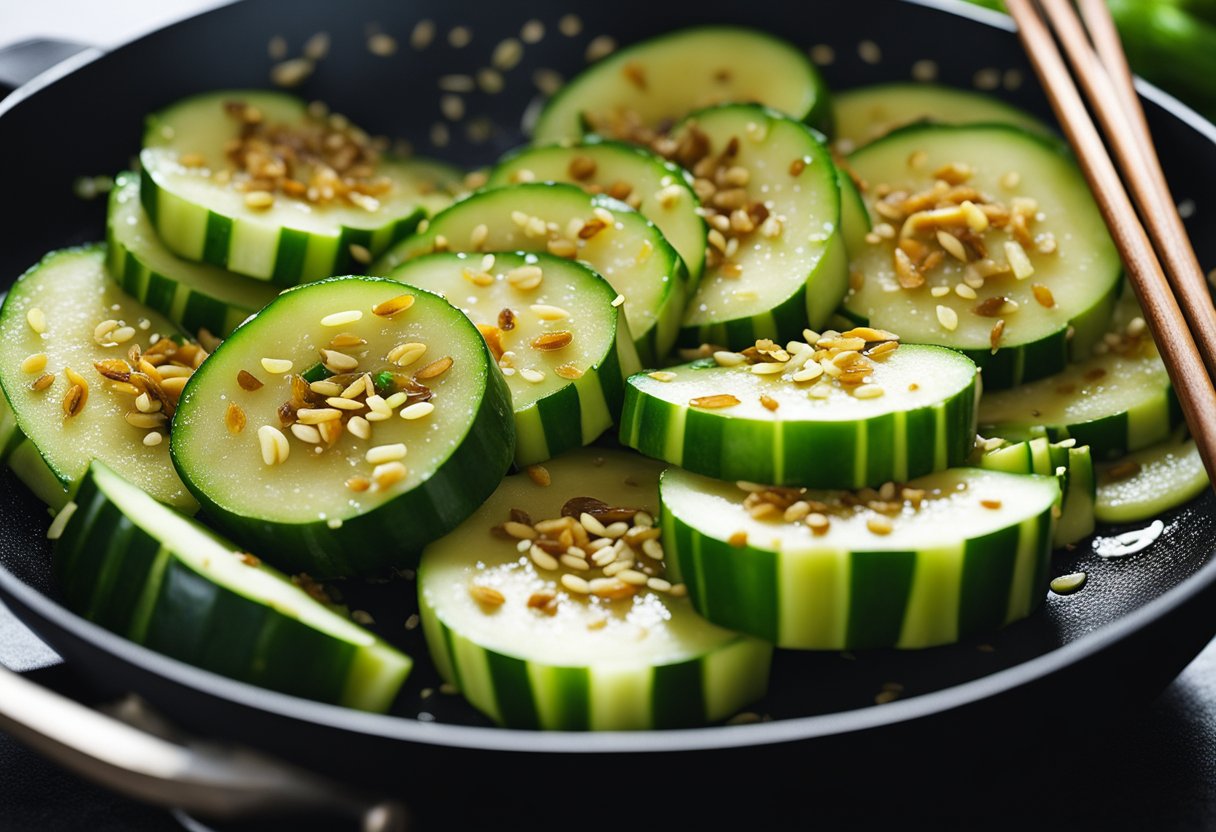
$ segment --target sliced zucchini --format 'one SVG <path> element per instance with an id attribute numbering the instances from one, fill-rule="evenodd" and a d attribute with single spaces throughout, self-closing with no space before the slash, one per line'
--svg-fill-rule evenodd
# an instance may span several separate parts
<path id="1" fill-rule="evenodd" d="M 922 121 L 949 124 L 992 123 L 1013 125 L 1036 134 L 1050 136 L 1054 133 L 1043 122 L 1027 113 L 990 95 L 923 82 L 895 82 L 855 88 L 834 94 L 832 98 L 835 143 L 841 152 L 848 153 L 902 126 Z"/>
<path id="2" fill-rule="evenodd" d="M 635 456 L 611 451 L 581 450 L 547 464 L 551 484 L 542 488 L 523 474 L 507 478 L 490 499 L 456 531 L 426 548 L 418 572 L 419 607 L 431 656 L 444 679 L 458 686 L 471 704 L 501 724 L 518 728 L 617 730 L 684 727 L 723 719 L 766 692 L 772 646 L 709 624 L 694 612 L 682 589 L 663 579 L 662 531 L 653 528 L 660 466 Z M 576 557 L 560 539 L 564 532 L 586 558 Z M 605 546 L 595 541 L 622 531 L 620 542 Z M 539 537 L 533 523 L 545 528 L 544 539 L 520 544 L 519 538 Z"/>
<path id="3" fill-rule="evenodd" d="M 1088 446 L 1078 446 L 1074 438 L 1050 444 L 1046 437 L 1036 437 L 1022 442 L 1007 444 L 984 453 L 977 461 L 978 467 L 1011 473 L 1058 476 L 1061 486 L 1060 514 L 1053 536 L 1053 545 L 1058 548 L 1074 544 L 1091 535 L 1095 527 L 1095 477 L 1092 456 Z"/>
<path id="4" fill-rule="evenodd" d="M 786 339 L 796 337 L 805 326 L 822 327 L 844 296 L 847 279 L 847 257 L 841 230 L 841 202 L 837 170 L 819 136 L 803 124 L 756 105 L 726 105 L 696 112 L 674 132 L 677 142 L 688 150 L 677 151 L 676 158 L 695 172 L 712 230 L 706 272 L 687 306 L 680 341 L 692 347 L 705 342 L 741 349 L 761 338 Z"/>
<path id="5" fill-rule="evenodd" d="M 748 490 L 673 467 L 664 472 L 660 484 L 663 535 L 671 571 L 686 583 L 695 608 L 712 622 L 774 642 L 779 647 L 802 649 L 918 648 L 944 644 L 1024 618 L 1042 603 L 1047 587 L 1054 508 L 1060 492 L 1055 477 L 1022 476 L 965 467 L 939 472 L 883 492 L 822 492 L 747 485 Z"/>
<path id="6" fill-rule="evenodd" d="M 1209 486 L 1209 480 L 1201 458 L 1193 440 L 1176 433 L 1167 440 L 1134 453 L 1116 462 L 1099 466 L 1097 484 L 1096 513 L 1099 520 L 1108 523 L 1129 523 L 1143 521 L 1179 506 L 1195 498 Z"/>
<path id="7" fill-rule="evenodd" d="M 705 261 L 707 225 L 699 212 L 700 204 L 691 186 L 691 176 L 680 168 L 643 148 L 624 142 L 592 140 L 579 144 L 524 148 L 505 157 L 491 172 L 488 183 L 490 187 L 532 181 L 558 181 L 580 185 L 592 193 L 604 193 L 626 202 L 654 223 L 683 259 L 693 284 L 700 279 Z"/>
<path id="8" fill-rule="evenodd" d="M 576 186 L 557 183 L 526 183 L 479 191 L 432 218 L 424 230 L 391 249 L 372 267 L 375 274 L 385 274 L 404 261 L 436 250 L 477 251 L 548 251 L 563 256 L 569 254 L 591 266 L 623 296 L 625 314 L 643 364 L 652 364 L 667 353 L 674 343 L 685 296 L 688 272 L 678 254 L 653 224 L 621 202 L 602 195 L 590 195 Z M 524 286 L 531 285 L 531 278 L 515 277 Z"/>
<path id="9" fill-rule="evenodd" d="M 390 278 L 437 293 L 462 310 L 480 329 L 511 390 L 515 419 L 515 465 L 524 467 L 592 442 L 615 422 L 621 411 L 625 378 L 641 368 L 621 307 L 612 304 L 618 293 L 603 278 L 582 264 L 542 254 L 492 254 L 436 253 L 405 262 L 388 274 Z M 525 291 L 510 284 L 506 274 L 529 265 L 543 270 L 543 284 Z"/>
<path id="10" fill-rule="evenodd" d="M 793 341 L 783 349 L 761 341 L 743 354 L 726 353 L 659 372 L 634 375 L 628 380 L 620 441 L 644 453 L 701 474 L 725 479 L 828 488 L 857 488 L 899 481 L 964 463 L 973 445 L 978 376 L 974 363 L 955 351 L 933 346 L 903 346 L 870 359 L 854 350 L 825 345 L 861 346 L 869 353 L 884 342 L 850 334 L 827 333 L 816 347 Z"/>
<path id="11" fill-rule="evenodd" d="M 1166 439 L 1183 418 L 1162 359 L 1140 319 L 1101 345 L 1102 353 L 1076 364 L 1072 364 L 1060 373 L 1011 390 L 985 394 L 980 404 L 979 417 L 982 433 L 1017 440 L 1041 433 L 1054 441 L 1074 436 L 1079 444 L 1090 445 L 1096 461 L 1109 461 Z"/>
<path id="12" fill-rule="evenodd" d="M 983 368 L 986 390 L 1004 389 L 1060 371 L 1069 358 L 1086 357 L 1108 327 L 1121 282 L 1122 265 L 1088 188 L 1071 158 L 1055 143 L 1015 127 L 1000 125 L 915 125 L 900 129 L 858 151 L 848 160 L 853 171 L 868 184 L 866 199 L 877 224 L 872 244 L 852 262 L 857 279 L 842 308 L 855 321 L 898 332 L 909 342 L 937 344 L 963 350 Z"/>
<path id="13" fill-rule="evenodd" d="M 156 310 L 192 334 L 204 329 L 222 338 L 248 317 L 274 298 L 278 291 L 277 287 L 208 264 L 182 260 L 166 248 L 148 221 L 139 199 L 139 179 L 135 173 L 120 173 L 110 194 L 107 218 L 107 269 L 127 293 Z"/>
<path id="14" fill-rule="evenodd" d="M 315 282 L 285 292 L 227 339 L 200 369 L 182 394 L 171 442 L 172 458 L 183 480 L 218 525 L 284 570 L 326 577 L 373 573 L 386 567 L 411 565 L 422 545 L 456 526 L 497 486 L 513 456 L 514 431 L 509 392 L 480 334 L 464 315 L 437 296 L 381 278 L 347 277 Z M 318 360 L 332 376 L 310 384 L 298 375 Z"/>
<path id="15" fill-rule="evenodd" d="M 867 235 L 872 231 L 872 222 L 860 190 L 846 169 L 838 166 L 838 180 L 841 202 L 841 232 L 843 236 L 846 252 L 850 261 L 867 247 Z"/>
<path id="16" fill-rule="evenodd" d="M 758 102 L 825 130 L 831 114 L 827 87 L 807 56 L 787 42 L 766 33 L 736 26 L 704 26 L 683 28 L 628 47 L 591 66 L 566 84 L 543 110 L 533 131 L 533 143 L 544 144 L 580 139 L 586 131 L 612 138 L 644 139 L 700 107 L 725 102 Z"/>
<path id="17" fill-rule="evenodd" d="M 157 312 L 128 297 L 106 274 L 102 245 L 54 251 L 18 279 L 0 309 L 0 381 L 18 432 L 8 437 L 8 463 L 18 477 L 42 500 L 57 509 L 69 501 L 93 459 L 100 459 L 155 498 L 191 513 L 198 506 L 173 469 L 164 436 L 181 383 L 168 376 L 188 377 L 201 353 L 197 345 L 185 344 L 177 354 L 176 328 Z M 132 348 L 161 357 L 156 378 L 127 362 Z"/>
<path id="18" fill-rule="evenodd" d="M 369 711 L 387 711 L 412 667 L 410 658 L 308 594 L 305 590 L 236 545 L 157 502 L 102 463 L 94 461 L 82 481 L 61 534 L 54 543 L 53 567 L 68 606 L 80 615 L 149 648 L 210 671 L 281 692 Z"/>
<path id="19" fill-rule="evenodd" d="M 148 218 L 165 245 L 180 257 L 209 263 L 283 287 L 351 271 L 411 232 L 424 215 L 423 197 L 434 198 L 436 174 L 433 166 L 383 158 L 362 132 L 339 117 L 314 117 L 303 100 L 278 92 L 239 90 L 204 93 L 181 101 L 149 117 L 140 158 L 142 170 L 141 197 Z M 235 151 L 228 147 L 233 139 L 241 143 Z"/>

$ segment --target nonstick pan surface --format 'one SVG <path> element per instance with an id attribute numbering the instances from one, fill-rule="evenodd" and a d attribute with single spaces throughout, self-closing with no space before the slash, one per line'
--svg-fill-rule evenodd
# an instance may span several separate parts
<path id="1" fill-rule="evenodd" d="M 1158 691 L 1216 634 L 1216 565 L 1212 561 L 1216 508 L 1211 493 L 1165 518 L 1165 530 L 1151 547 L 1127 559 L 1102 559 L 1086 543 L 1053 559 L 1054 574 L 1086 570 L 1089 584 L 1078 595 L 1048 598 L 1045 610 L 996 634 L 929 651 L 808 654 L 778 651 L 769 697 L 753 706 L 760 722 L 677 731 L 595 734 L 521 732 L 496 728 L 454 696 L 442 694 L 419 631 L 404 626 L 416 608 L 412 581 L 340 584 L 350 606 L 371 611 L 378 631 L 420 660 L 392 713 L 381 717 L 313 703 L 240 684 L 159 656 L 85 622 L 60 606 L 50 580 L 45 511 L 7 471 L 0 478 L 0 598 L 101 692 L 135 692 L 190 731 L 257 745 L 348 778 L 399 786 L 407 764 L 413 786 L 454 767 L 606 751 L 598 760 L 702 752 L 701 760 L 768 761 L 845 759 L 896 743 L 953 740 L 965 748 L 1002 748 L 1078 702 L 1094 718 Z M 211 89 L 269 86 L 271 37 L 284 37 L 294 55 L 315 32 L 329 33 L 329 52 L 298 92 L 327 102 L 373 132 L 408 139 L 420 152 L 470 166 L 488 163 L 523 140 L 521 122 L 555 72 L 567 78 L 583 66 L 590 45 L 623 44 L 686 25 L 705 22 L 756 25 L 814 51 L 833 90 L 933 73 L 941 83 L 981 88 L 1050 120 L 1046 104 L 1007 22 L 959 3 L 833 0 L 806 4 L 701 2 L 694 7 L 624 1 L 576 6 L 544 0 L 526 5 L 420 0 L 408 3 L 249 0 L 189 19 L 95 59 L 70 60 L 0 103 L 0 144 L 6 155 L 1 272 L 7 284 L 48 250 L 102 238 L 105 200 L 83 201 L 72 194 L 76 177 L 115 173 L 127 166 L 138 148 L 143 116 L 180 97 Z M 1202 263 L 1216 263 L 1216 130 L 1175 101 L 1145 86 L 1149 121 Z M 438 79 L 488 66 L 495 47 L 532 19 L 544 24 L 543 38 L 524 45 L 521 63 L 506 72 L 502 92 L 463 94 L 466 114 L 456 123 L 441 116 Z M 399 48 L 386 57 L 368 51 L 368 36 L 376 31 L 394 37 Z M 435 36 L 424 50 L 411 46 L 411 34 L 423 20 L 433 21 Z M 883 690 L 897 693 L 896 701 L 875 704 Z"/>

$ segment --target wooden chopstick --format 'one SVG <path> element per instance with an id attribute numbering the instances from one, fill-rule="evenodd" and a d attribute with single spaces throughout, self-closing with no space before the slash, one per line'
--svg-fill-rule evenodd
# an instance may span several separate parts
<path id="1" fill-rule="evenodd" d="M 1017 23 L 1018 33 L 1036 73 L 1067 136 L 1114 241 L 1123 258 L 1127 272 L 1166 367 L 1183 412 L 1211 480 L 1216 484 L 1216 390 L 1146 232 L 1051 34 L 1030 0 L 1006 0 L 1006 7 Z"/>
<path id="2" fill-rule="evenodd" d="M 1128 184 L 1204 360 L 1210 376 L 1216 377 L 1216 314 L 1206 280 L 1177 211 L 1150 134 L 1114 24 L 1104 0 L 1088 4 L 1086 19 L 1093 22 L 1089 32 L 1102 50 L 1101 59 L 1090 44 L 1081 21 L 1069 0 L 1043 0 L 1042 7 L 1064 46 L 1076 74 L 1104 128 L 1107 139 L 1114 150 L 1124 181 Z"/>

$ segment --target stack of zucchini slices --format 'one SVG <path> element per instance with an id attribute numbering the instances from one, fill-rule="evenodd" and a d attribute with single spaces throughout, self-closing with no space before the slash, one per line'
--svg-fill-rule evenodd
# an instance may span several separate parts
<path id="1" fill-rule="evenodd" d="M 432 664 L 478 709 L 503 726 L 570 730 L 686 727 L 725 719 L 765 694 L 773 649 L 926 648 L 985 633 L 1031 614 L 1044 600 L 1052 550 L 1089 537 L 1096 521 L 1138 521 L 1193 497 L 1207 482 L 1135 300 L 1122 296 L 1121 264 L 1075 165 L 1051 131 L 1032 117 L 978 95 L 921 84 L 855 89 L 831 101 L 813 64 L 787 44 L 746 28 L 695 27 L 638 44 L 589 67 L 546 105 L 529 145 L 470 177 L 439 162 L 398 158 L 346 119 L 282 93 L 225 90 L 183 100 L 148 118 L 138 173 L 120 173 L 110 196 L 105 245 L 53 252 L 18 280 L 0 310 L 0 455 L 54 512 L 55 569 L 68 604 L 81 614 L 165 654 L 254 684 L 351 707 L 388 710 L 411 668 L 412 660 L 353 620 L 316 579 L 376 577 L 416 566 L 419 611 Z M 608 433 L 630 450 L 592 446 Z"/>

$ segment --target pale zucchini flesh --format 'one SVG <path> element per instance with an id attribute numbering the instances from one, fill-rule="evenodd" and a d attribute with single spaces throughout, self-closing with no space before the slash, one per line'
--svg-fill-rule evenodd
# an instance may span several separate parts
<path id="1" fill-rule="evenodd" d="M 524 474 L 508 477 L 481 509 L 453 533 L 427 547 L 418 571 L 419 601 L 428 646 L 439 670 L 477 708 L 507 726 L 555 729 L 625 730 L 685 726 L 723 719 L 765 692 L 771 648 L 769 644 L 710 625 L 693 611 L 687 598 L 645 589 L 630 598 L 613 601 L 568 592 L 557 582 L 558 572 L 538 568 L 512 541 L 492 538 L 488 531 L 508 519 L 512 508 L 528 512 L 534 522 L 557 517 L 564 503 L 573 497 L 592 496 L 611 505 L 656 512 L 659 464 L 613 451 L 582 450 L 549 462 L 550 486 L 540 487 Z M 527 606 L 530 596 L 546 590 L 558 595 L 555 615 Z M 500 605 L 485 607 L 470 594 L 473 585 L 494 589 L 505 598 Z M 577 573 L 591 579 L 598 570 Z"/>
<path id="2" fill-rule="evenodd" d="M 1131 454 L 1117 461 L 1098 467 L 1096 510 L 1098 520 L 1108 523 L 1129 523 L 1143 521 L 1182 505 L 1200 495 L 1209 486 L 1209 479 L 1193 439 L 1175 435 L 1166 440 Z"/>
<path id="3" fill-rule="evenodd" d="M 106 274 L 102 246 L 54 251 L 17 280 L 0 310 L 0 383 L 24 442 L 10 450 L 9 464 L 43 501 L 58 509 L 69 499 L 94 458 L 101 460 L 159 500 L 192 513 L 198 505 L 178 477 L 170 461 L 167 440 L 150 447 L 144 441 L 148 431 L 129 424 L 127 414 L 136 410 L 134 397 L 111 390 L 110 382 L 93 367 L 97 361 L 124 360 L 133 344 L 147 349 L 155 337 L 176 335 L 176 327 L 158 313 L 124 294 Z M 64 401 L 72 385 L 66 375 L 69 367 L 88 384 L 88 397 L 82 409 L 70 417 L 65 414 Z M 104 347 L 97 339 L 97 327 L 107 320 L 133 328 L 131 339 Z M 30 356 L 45 355 L 45 366 L 37 372 L 26 372 L 21 366 Z M 33 382 L 45 373 L 55 377 L 46 389 L 33 390 Z M 30 316 L 44 315 L 45 331 L 39 334 L 30 323 Z"/>
<path id="4" fill-rule="evenodd" d="M 492 254 L 436 253 L 405 262 L 388 274 L 390 278 L 440 294 L 464 313 L 483 331 L 511 392 L 516 424 L 515 464 L 522 467 L 548 459 L 564 451 L 590 443 L 613 424 L 620 415 L 625 377 L 641 368 L 621 307 L 612 305 L 618 293 L 598 274 L 578 263 L 540 254 Z M 508 282 L 507 273 L 530 264 L 543 268 L 544 280 L 536 289 L 521 290 Z M 537 339 L 570 332 L 570 344 L 552 351 L 535 347 Z"/>

